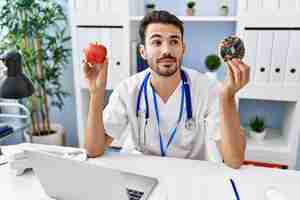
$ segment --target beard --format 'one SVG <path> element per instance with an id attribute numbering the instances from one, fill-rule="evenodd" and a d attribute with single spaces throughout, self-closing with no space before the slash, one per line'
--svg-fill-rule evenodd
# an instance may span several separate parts
<path id="1" fill-rule="evenodd" d="M 172 65 L 166 65 L 162 66 L 158 66 L 154 69 L 152 70 L 154 71 L 160 76 L 169 77 L 173 75 L 178 71 L 179 67 L 180 66 L 175 65 L 171 66 Z"/>
<path id="2" fill-rule="evenodd" d="M 154 67 L 152 67 L 152 69 L 157 75 L 165 77 L 170 77 L 172 76 L 180 69 L 182 61 L 181 63 L 182 58 L 181 60 L 180 58 L 179 62 L 177 62 L 173 64 L 159 64 L 159 61 L 158 64 Z"/>

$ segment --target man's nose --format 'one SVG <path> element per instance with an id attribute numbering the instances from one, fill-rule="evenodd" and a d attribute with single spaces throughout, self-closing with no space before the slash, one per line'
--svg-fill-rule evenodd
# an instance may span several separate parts
<path id="1" fill-rule="evenodd" d="M 168 43 L 164 43 L 162 46 L 161 52 L 163 53 L 161 54 L 170 54 L 171 52 L 171 48 L 169 44 Z"/>

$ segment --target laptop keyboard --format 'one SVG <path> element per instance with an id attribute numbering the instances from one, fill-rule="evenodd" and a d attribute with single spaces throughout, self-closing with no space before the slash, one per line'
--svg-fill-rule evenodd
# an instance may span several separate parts
<path id="1" fill-rule="evenodd" d="M 142 197 L 144 193 L 145 192 L 136 191 L 138 190 L 128 189 L 127 187 L 126 191 L 127 189 L 128 199 L 131 200 L 140 200 Z"/>

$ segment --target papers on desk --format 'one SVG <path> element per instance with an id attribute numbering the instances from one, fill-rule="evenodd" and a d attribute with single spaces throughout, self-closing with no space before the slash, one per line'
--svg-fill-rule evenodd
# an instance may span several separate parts
<path id="1" fill-rule="evenodd" d="M 185 199 L 194 200 L 201 200 L 228 199 L 235 200 L 236 198 L 233 190 L 230 183 L 230 177 L 222 176 L 202 176 L 200 177 L 196 175 L 192 178 L 183 175 L 179 175 L 175 177 L 166 177 L 167 188 L 168 192 L 168 200 L 181 200 Z"/>

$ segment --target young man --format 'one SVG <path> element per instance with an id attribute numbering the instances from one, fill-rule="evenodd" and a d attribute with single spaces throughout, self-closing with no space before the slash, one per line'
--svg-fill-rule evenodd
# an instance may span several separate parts
<path id="1" fill-rule="evenodd" d="M 212 80 L 193 70 L 182 67 L 182 59 L 186 49 L 183 39 L 184 32 L 182 22 L 175 16 L 165 11 L 154 11 L 142 19 L 139 32 L 142 44 L 140 50 L 141 55 L 147 62 L 150 69 L 134 75 L 125 80 L 114 90 L 109 102 L 104 111 L 104 100 L 107 75 L 107 61 L 102 65 L 91 67 L 85 63 L 85 75 L 89 84 L 90 96 L 90 101 L 87 125 L 85 137 L 85 147 L 90 157 L 94 157 L 102 155 L 106 147 L 112 142 L 113 138 L 120 138 L 126 127 L 130 126 L 132 140 L 136 149 L 146 154 L 196 159 L 206 159 L 208 141 L 215 141 L 224 162 L 232 168 L 239 168 L 244 160 L 245 144 L 244 135 L 240 128 L 240 121 L 235 102 L 235 94 L 249 82 L 249 67 L 236 58 L 227 62 L 228 67 L 226 80 L 222 83 Z"/>

